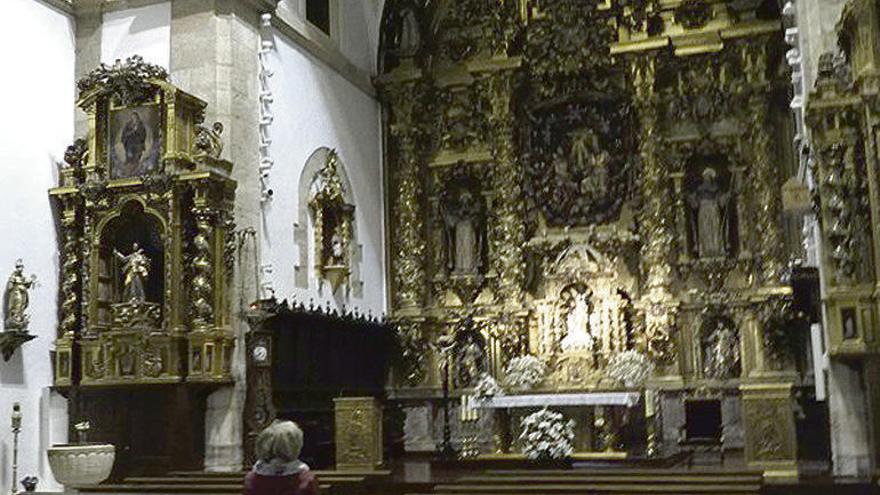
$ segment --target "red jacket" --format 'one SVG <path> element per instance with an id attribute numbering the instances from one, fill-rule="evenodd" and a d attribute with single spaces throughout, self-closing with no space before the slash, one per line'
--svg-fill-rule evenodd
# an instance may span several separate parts
<path id="1" fill-rule="evenodd" d="M 314 474 L 309 471 L 304 471 L 293 475 L 283 476 L 269 476 L 257 474 L 253 472 L 249 472 L 245 477 L 243 495 L 317 495 L 319 492 L 319 486 Z"/>

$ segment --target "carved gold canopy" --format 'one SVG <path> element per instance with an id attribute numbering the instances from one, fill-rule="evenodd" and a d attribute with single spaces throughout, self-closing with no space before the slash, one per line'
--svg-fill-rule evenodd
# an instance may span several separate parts
<path id="1" fill-rule="evenodd" d="M 170 84 L 165 70 L 133 57 L 110 66 L 103 65 L 78 82 L 80 93 L 78 104 L 88 115 L 89 135 L 68 148 L 59 186 L 49 192 L 58 207 L 61 229 L 61 306 L 55 362 L 55 385 L 107 385 L 229 381 L 233 346 L 227 292 L 231 250 L 227 248 L 233 226 L 232 210 L 236 183 L 231 177 L 232 164 L 220 158 L 222 126 L 202 127 L 206 103 Z"/>

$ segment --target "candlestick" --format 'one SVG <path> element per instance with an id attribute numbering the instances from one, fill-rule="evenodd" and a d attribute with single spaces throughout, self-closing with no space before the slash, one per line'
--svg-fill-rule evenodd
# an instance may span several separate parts
<path id="1" fill-rule="evenodd" d="M 11 417 L 11 421 L 13 437 L 13 448 L 12 471 L 12 480 L 10 492 L 12 495 L 16 495 L 16 487 L 18 483 L 18 446 L 19 434 L 21 430 L 22 416 L 20 403 L 14 403 Z"/>

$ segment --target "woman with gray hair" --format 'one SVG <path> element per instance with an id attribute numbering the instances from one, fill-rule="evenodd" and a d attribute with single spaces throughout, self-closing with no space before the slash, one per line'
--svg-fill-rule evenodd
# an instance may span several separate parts
<path id="1" fill-rule="evenodd" d="M 264 430 L 257 436 L 255 448 L 257 460 L 251 472 L 246 475 L 244 485 L 244 495 L 316 495 L 319 490 L 314 474 L 309 471 L 309 467 L 298 459 L 303 443 L 303 432 L 293 421 L 276 421 Z"/>

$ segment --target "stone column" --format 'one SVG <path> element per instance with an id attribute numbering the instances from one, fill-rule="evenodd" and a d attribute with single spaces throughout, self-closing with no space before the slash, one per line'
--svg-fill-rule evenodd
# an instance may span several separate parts
<path id="1" fill-rule="evenodd" d="M 847 363 L 832 359 L 829 366 L 829 381 L 828 408 L 831 415 L 831 437 L 833 472 L 835 476 L 870 479 L 872 475 L 871 433 L 869 425 L 868 394 L 865 381 L 866 375 L 863 365 L 857 362 Z"/>
<path id="2" fill-rule="evenodd" d="M 77 80 L 87 75 L 101 63 L 101 49 L 103 17 L 98 0 L 81 0 L 76 2 L 75 13 L 75 29 L 76 47 L 75 76 Z M 75 111 L 75 137 L 82 138 L 86 137 L 89 129 L 89 122 L 86 113 L 78 107 Z"/>
<path id="3" fill-rule="evenodd" d="M 234 211 L 236 224 L 262 233 L 259 176 L 259 111 L 258 82 L 261 14 L 274 12 L 277 0 L 176 0 L 172 3 L 170 76 L 174 85 L 208 102 L 207 122 L 220 121 L 224 127 L 224 145 L 222 158 L 234 163 L 232 177 L 237 183 Z M 233 318 L 229 324 L 236 338 L 232 369 L 236 382 L 234 387 L 224 388 L 208 397 L 206 419 L 206 445 L 205 468 L 212 471 L 240 470 L 242 465 L 242 421 L 245 398 L 245 342 L 246 324 L 239 318 Z M 254 259 L 239 260 L 237 278 L 255 273 Z M 230 284 L 230 301 L 241 300 L 236 291 L 242 284 L 237 279 Z M 247 308 L 230 307 L 232 314 L 239 314 Z"/>

